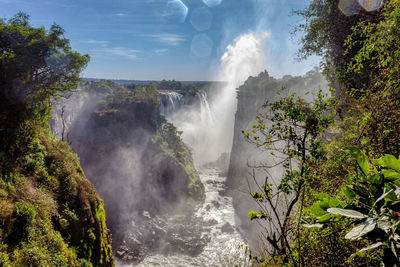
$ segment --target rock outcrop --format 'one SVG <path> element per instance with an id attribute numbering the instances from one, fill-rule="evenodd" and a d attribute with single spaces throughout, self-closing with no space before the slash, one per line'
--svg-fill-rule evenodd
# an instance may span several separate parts
<path id="1" fill-rule="evenodd" d="M 165 120 L 160 114 L 159 103 L 156 94 L 128 91 L 117 91 L 101 99 L 97 96 L 94 102 L 90 100 L 90 94 L 86 101 L 90 104 L 83 108 L 68 129 L 68 137 L 74 150 L 79 155 L 83 169 L 89 179 L 93 182 L 104 201 L 107 214 L 107 222 L 113 235 L 113 245 L 118 251 L 122 251 L 128 239 L 126 233 L 131 232 L 133 228 L 141 229 L 149 224 L 141 215 L 146 211 L 153 215 L 168 218 L 176 215 L 189 216 L 195 206 L 204 200 L 204 187 L 200 180 L 193 163 L 190 151 L 182 141 L 176 128 Z M 151 239 L 144 238 L 140 243 L 142 247 L 147 249 L 133 252 L 134 246 L 128 246 L 130 252 L 115 256 L 128 259 L 126 255 L 142 255 L 152 250 Z"/>
<path id="2" fill-rule="evenodd" d="M 273 102 L 276 92 L 284 86 L 288 91 L 297 93 L 299 95 L 308 98 L 312 97 L 312 93 L 305 95 L 306 91 L 313 92 L 318 90 L 327 88 L 327 83 L 321 74 L 316 71 L 311 71 L 302 77 L 285 76 L 280 79 L 271 78 L 266 71 L 261 73 L 256 77 L 250 77 L 238 90 L 237 96 L 238 100 L 237 111 L 235 115 L 234 137 L 229 166 L 227 182 L 228 193 L 232 195 L 234 207 L 238 217 L 238 224 L 241 230 L 245 232 L 245 236 L 254 243 L 254 241 L 258 241 L 259 230 L 257 222 L 251 222 L 248 216 L 248 212 L 257 207 L 250 193 L 259 190 L 251 177 L 252 170 L 251 166 L 255 166 L 268 160 L 268 155 L 259 150 L 253 145 L 247 142 L 242 131 L 251 131 L 253 125 L 257 115 L 257 111 L 261 109 L 263 104 L 268 100 Z M 265 172 L 258 182 L 262 184 L 265 177 Z"/>

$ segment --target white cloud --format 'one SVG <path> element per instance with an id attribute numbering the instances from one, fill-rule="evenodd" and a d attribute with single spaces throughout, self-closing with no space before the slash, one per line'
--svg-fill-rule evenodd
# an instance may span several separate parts
<path id="1" fill-rule="evenodd" d="M 139 50 L 129 49 L 121 47 L 109 47 L 98 50 L 97 51 L 97 52 L 104 53 L 110 55 L 119 56 L 134 60 L 135 59 L 137 58 L 137 54 L 142 52 Z"/>
<path id="2" fill-rule="evenodd" d="M 155 53 L 159 55 L 164 54 L 168 52 L 168 49 L 158 49 L 153 51 L 155 52 Z"/>
<path id="3" fill-rule="evenodd" d="M 182 35 L 172 34 L 148 34 L 150 35 L 145 35 L 145 37 L 154 39 L 158 42 L 169 45 L 176 46 L 177 46 L 183 42 L 186 41 L 186 37 Z"/>
<path id="4" fill-rule="evenodd" d="M 109 41 L 99 40 L 95 40 L 91 39 L 89 40 L 82 40 L 79 42 L 83 43 L 88 44 L 105 45 L 104 46 L 109 44 Z"/>

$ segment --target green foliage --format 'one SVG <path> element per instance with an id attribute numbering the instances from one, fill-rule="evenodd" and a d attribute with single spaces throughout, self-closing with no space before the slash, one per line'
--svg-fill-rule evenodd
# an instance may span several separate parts
<path id="1" fill-rule="evenodd" d="M 292 254 L 300 259 L 295 264 L 307 266 L 377 266 L 383 263 L 387 266 L 399 265 L 398 258 L 398 249 L 399 243 L 397 225 L 399 221 L 398 211 L 400 161 L 396 158 L 400 155 L 400 135 L 398 130 L 400 125 L 399 92 L 399 28 L 399 0 L 383 1 L 382 8 L 374 12 L 367 12 L 363 9 L 358 15 L 346 16 L 338 9 L 339 1 L 324 1 L 315 0 L 304 10 L 296 12 L 306 20 L 296 30 L 305 31 L 299 56 L 305 58 L 314 54 L 322 56 L 324 69 L 331 82 L 340 81 L 339 101 L 335 106 L 339 116 L 334 128 L 326 136 L 319 134 L 311 147 L 306 162 L 306 190 L 297 214 L 305 227 L 297 228 L 298 234 L 293 236 Z M 296 183 L 290 182 L 298 180 L 298 173 L 286 172 L 282 179 L 280 191 L 296 193 Z M 275 129 L 288 144 L 297 137 L 289 127 L 282 126 Z M 269 193 L 253 194 L 256 201 L 263 201 Z M 294 106 L 287 116 L 300 114 Z M 255 138 L 252 133 L 245 133 L 246 138 L 250 140 Z M 379 159 L 369 162 L 367 155 Z M 275 257 L 274 262 L 281 264 L 282 260 Z M 293 228 L 298 227 L 299 220 L 293 223 Z M 258 213 L 252 213 L 251 217 L 257 219 Z M 299 157 L 293 148 L 293 157 Z M 267 138 L 272 139 L 273 134 L 267 134 Z M 272 151 L 276 155 L 281 156 L 280 152 Z"/>
<path id="2" fill-rule="evenodd" d="M 350 73 L 359 73 L 365 69 L 372 70 L 370 74 L 372 78 L 372 83 L 364 88 L 357 87 L 358 90 L 370 90 L 374 87 L 373 91 L 380 90 L 387 90 L 391 91 L 399 87 L 399 70 L 400 54 L 398 48 L 400 45 L 400 2 L 396 0 L 385 1 L 382 11 L 379 15 L 379 20 L 372 22 L 363 20 L 353 27 L 352 33 L 348 36 L 346 42 L 348 52 L 355 47 L 359 47 L 357 52 L 349 63 L 347 71 Z"/>
<path id="3" fill-rule="evenodd" d="M 0 40 L 1 54 L 0 58 L 1 88 L 1 102 L 2 112 L 6 111 L 13 105 L 20 103 L 27 105 L 32 108 L 38 107 L 43 102 L 52 96 L 61 92 L 70 90 L 76 87 L 80 72 L 87 62 L 89 58 L 87 55 L 83 56 L 75 52 L 71 51 L 68 40 L 62 37 L 64 32 L 62 28 L 55 24 L 47 31 L 43 28 L 34 28 L 29 23 L 29 16 L 23 13 L 19 13 L 7 21 L 0 21 Z"/>
<path id="4" fill-rule="evenodd" d="M 339 7 L 339 0 L 313 0 L 304 10 L 300 10 L 293 12 L 297 15 L 303 17 L 304 22 L 295 28 L 294 33 L 301 32 L 305 32 L 301 40 L 302 46 L 299 52 L 300 58 L 306 58 L 312 55 L 323 56 L 323 61 L 322 63 L 325 73 L 333 84 L 339 80 L 349 88 L 362 88 L 369 80 L 367 69 L 354 77 L 354 75 L 346 75 L 347 66 L 359 48 L 358 44 L 346 51 L 345 41 L 352 32 L 352 27 L 356 25 L 361 21 L 368 23 L 378 20 L 376 14 L 367 12 L 361 10 L 359 14 L 348 16 L 342 13 Z M 362 41 L 364 37 L 358 36 L 354 41 Z"/>
<path id="5" fill-rule="evenodd" d="M 192 200 L 199 199 L 203 198 L 204 187 L 200 180 L 199 176 L 193 163 L 191 152 L 183 142 L 180 136 L 183 133 L 178 131 L 176 127 L 172 124 L 168 122 L 164 121 L 158 128 L 157 134 L 153 141 L 160 145 L 161 150 L 172 158 L 179 166 L 183 168 L 188 178 L 187 185 L 187 192 L 192 199 Z"/>
<path id="6" fill-rule="evenodd" d="M 400 230 L 398 226 L 400 223 L 400 197 L 399 193 L 400 187 L 400 160 L 391 155 L 386 155 L 373 162 L 378 165 L 379 169 L 375 168 L 371 169 L 369 161 L 363 152 L 357 148 L 350 147 L 346 149 L 357 162 L 356 175 L 350 178 L 348 184 L 342 187 L 342 192 L 336 197 L 341 198 L 343 194 L 346 198 L 345 202 L 326 196 L 323 201 L 319 201 L 313 204 L 310 209 L 312 215 L 316 216 L 316 221 L 319 226 L 327 223 L 336 222 L 343 217 L 351 218 L 356 225 L 344 237 L 351 240 L 364 239 L 370 244 L 360 250 L 350 258 L 369 250 L 378 249 L 382 250 L 382 260 L 386 266 L 399 265 L 399 253 L 398 244 L 400 240 Z M 334 199 L 334 201 L 326 201 L 327 198 Z M 339 208 L 335 203 L 340 203 Z"/>
<path id="7" fill-rule="evenodd" d="M 272 169 L 278 166 L 283 167 L 284 171 L 281 178 L 272 177 L 280 182 L 276 185 L 269 181 L 268 175 L 264 183 L 260 188 L 261 192 L 253 192 L 252 196 L 258 202 L 261 210 L 249 212 L 249 219 L 254 220 L 264 219 L 267 223 L 266 230 L 263 234 L 271 247 L 267 251 L 270 260 L 254 256 L 252 260 L 262 265 L 268 262 L 279 262 L 296 266 L 302 263 L 301 246 L 293 247 L 289 241 L 300 236 L 299 227 L 295 225 L 296 215 L 295 206 L 299 204 L 300 214 L 299 221 L 306 198 L 305 192 L 309 189 L 310 177 L 310 165 L 314 159 L 319 157 L 318 149 L 320 149 L 321 144 L 318 138 L 334 121 L 332 109 L 334 102 L 332 98 L 327 98 L 321 91 L 311 104 L 293 94 L 279 95 L 286 92 L 283 90 L 277 94 L 281 97 L 273 103 L 266 102 L 263 107 L 265 111 L 258 114 L 252 132 L 243 131 L 245 138 L 250 142 L 270 154 L 270 158 L 276 159 L 273 164 L 264 164 L 254 168 L 261 168 Z"/>
<path id="8" fill-rule="evenodd" d="M 84 175 L 77 158 L 66 143 L 53 140 L 49 131 L 47 122 L 50 118 L 50 98 L 72 90 L 76 87 L 80 72 L 90 58 L 71 51 L 68 40 L 63 38 L 63 30 L 54 24 L 48 32 L 43 28 L 34 28 L 29 23 L 29 16 L 20 12 L 8 21 L 0 20 L 0 242 L 0 266 L 75 266 L 79 264 L 91 263 L 96 266 L 108 266 L 113 265 L 110 236 L 105 225 L 105 218 L 103 205 L 94 188 Z"/>

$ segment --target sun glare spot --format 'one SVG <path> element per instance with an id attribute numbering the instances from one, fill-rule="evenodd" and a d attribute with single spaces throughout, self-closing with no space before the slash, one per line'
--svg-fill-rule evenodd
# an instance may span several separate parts
<path id="1" fill-rule="evenodd" d="M 203 0 L 204 3 L 209 7 L 213 7 L 217 6 L 221 4 L 222 0 Z"/>
<path id="2" fill-rule="evenodd" d="M 198 34 L 193 37 L 191 47 L 191 53 L 198 58 L 206 58 L 210 56 L 211 56 L 213 46 L 213 42 L 210 37 L 206 34 Z"/>
<path id="3" fill-rule="evenodd" d="M 167 2 L 167 7 L 164 15 L 170 20 L 175 21 L 182 23 L 185 21 L 188 13 L 188 9 L 186 5 L 180 0 L 171 0 Z"/>
<path id="4" fill-rule="evenodd" d="M 211 13 L 207 8 L 203 7 L 201 8 L 199 8 L 193 11 L 191 16 L 190 21 L 193 27 L 198 31 L 204 31 L 209 29 L 211 25 L 213 17 Z"/>

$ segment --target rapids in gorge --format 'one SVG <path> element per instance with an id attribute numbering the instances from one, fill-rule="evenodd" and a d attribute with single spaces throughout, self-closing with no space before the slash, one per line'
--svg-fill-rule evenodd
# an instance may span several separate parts
<path id="1" fill-rule="evenodd" d="M 244 262 L 244 251 L 240 246 L 244 243 L 235 226 L 235 213 L 232 204 L 232 197 L 224 196 L 220 194 L 224 189 L 224 185 L 226 177 L 220 176 L 216 169 L 203 168 L 199 170 L 201 180 L 205 187 L 206 198 L 204 203 L 195 213 L 195 217 L 201 218 L 202 222 L 202 237 L 209 240 L 199 255 L 193 257 L 186 255 L 173 255 L 167 256 L 161 254 L 147 257 L 137 266 L 180 266 L 184 267 L 191 266 L 233 266 L 240 262 Z M 122 264 L 117 261 L 117 266 L 131 266 Z"/>
<path id="2" fill-rule="evenodd" d="M 262 40 L 266 35 L 246 34 L 236 39 L 234 44 L 230 45 L 221 59 L 221 71 L 216 80 L 224 81 L 211 86 L 208 90 L 198 90 L 194 95 L 197 100 L 191 103 L 187 103 L 187 97 L 180 92 L 163 91 L 159 93 L 160 113 L 180 131 L 182 139 L 192 152 L 195 165 L 205 189 L 205 198 L 204 202 L 196 206 L 193 214 L 190 219 L 184 222 L 180 222 L 173 218 L 154 218 L 149 214 L 144 214 L 149 220 L 146 228 L 128 232 L 127 237 L 127 243 L 116 254 L 127 255 L 129 242 L 137 243 L 137 237 L 141 235 L 140 231 L 147 231 L 155 237 L 151 240 L 162 252 L 152 251 L 145 256 L 138 266 L 228 266 L 243 265 L 245 261 L 245 241 L 239 233 L 240 219 L 236 216 L 232 201 L 232 197 L 227 195 L 225 186 L 230 153 L 232 148 L 234 117 L 237 107 L 236 90 L 249 76 L 258 74 L 264 65 L 264 55 L 262 51 Z M 117 261 L 117 266 L 133 266 L 123 262 Z"/>

